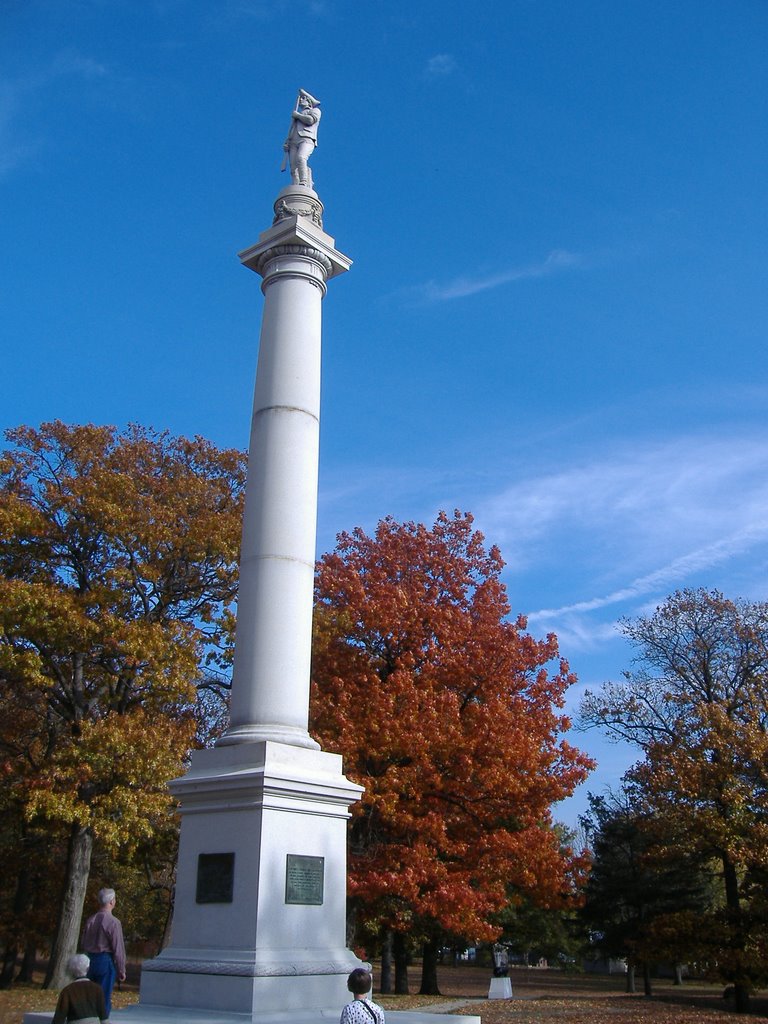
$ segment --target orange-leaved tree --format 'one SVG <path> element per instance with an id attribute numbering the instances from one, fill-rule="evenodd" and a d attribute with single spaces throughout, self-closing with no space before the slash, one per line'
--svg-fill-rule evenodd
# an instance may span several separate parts
<path id="1" fill-rule="evenodd" d="M 147 839 L 154 818 L 169 811 L 166 781 L 180 771 L 195 729 L 193 707 L 201 663 L 219 658 L 227 638 L 236 584 L 244 463 L 242 452 L 219 450 L 201 438 L 190 440 L 131 426 L 121 432 L 112 427 L 71 426 L 57 422 L 7 431 L 8 448 L 0 455 L 0 709 L 6 725 L 0 729 L 0 765 L 25 828 L 66 840 L 66 860 L 56 934 L 46 984 L 60 986 L 67 957 L 75 949 L 94 839 L 115 851 Z M 17 890 L 27 885 L 20 870 Z"/>
<path id="2" fill-rule="evenodd" d="M 487 550 L 470 514 L 439 515 L 433 527 L 384 519 L 371 537 L 360 529 L 339 535 L 337 549 L 321 558 L 318 565 L 311 729 L 323 747 L 342 753 L 348 776 L 365 786 L 365 795 L 352 811 L 349 890 L 359 914 L 374 926 L 423 938 L 426 964 L 421 989 L 436 989 L 434 966 L 438 943 L 446 936 L 491 940 L 502 930 L 493 920 L 514 892 L 535 896 L 544 906 L 560 899 L 568 887 L 571 856 L 562 850 L 550 818 L 550 805 L 570 794 L 592 767 L 588 758 L 560 737 L 570 724 L 561 711 L 565 690 L 575 680 L 560 657 L 554 635 L 540 641 L 527 634 L 524 616 L 510 621 L 499 550 Z"/>

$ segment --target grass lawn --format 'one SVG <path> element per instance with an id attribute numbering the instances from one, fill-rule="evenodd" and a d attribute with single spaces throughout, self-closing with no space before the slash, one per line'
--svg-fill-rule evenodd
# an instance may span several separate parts
<path id="1" fill-rule="evenodd" d="M 723 986 L 689 981 L 678 988 L 668 981 L 654 981 L 654 998 L 623 994 L 624 979 L 618 976 L 606 977 L 533 969 L 513 968 L 510 973 L 514 996 L 512 1000 L 487 1000 L 490 969 L 466 965 L 439 968 L 440 997 L 406 996 L 374 996 L 385 1009 L 414 1009 L 427 1005 L 444 1004 L 445 1011 L 481 1015 L 484 1024 L 537 1024 L 545 1021 L 560 1024 L 727 1024 L 735 1024 L 740 1018 L 726 1008 L 721 995 Z M 20 1024 L 25 1010 L 53 1010 L 57 994 L 29 985 L 0 991 L 0 1024 Z M 138 999 L 137 985 L 129 984 L 113 997 L 113 1022 L 119 1024 L 120 1016 L 114 1011 Z M 768 1024 L 768 994 L 760 993 L 754 1000 L 753 1012 L 747 1019 L 754 1024 Z M 418 989 L 419 969 L 415 966 L 410 973 L 411 991 Z"/>

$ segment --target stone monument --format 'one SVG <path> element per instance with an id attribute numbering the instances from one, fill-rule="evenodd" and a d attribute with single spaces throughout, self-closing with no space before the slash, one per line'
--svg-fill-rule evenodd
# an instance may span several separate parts
<path id="1" fill-rule="evenodd" d="M 294 122 L 311 136 L 298 135 L 291 156 L 294 183 L 281 191 L 274 205 L 275 220 L 254 245 L 239 254 L 243 265 L 261 276 L 264 301 L 251 429 L 240 567 L 240 581 L 229 729 L 214 749 L 195 752 L 188 773 L 170 786 L 180 805 L 181 832 L 171 944 L 156 959 L 143 963 L 139 1007 L 143 1019 L 155 1019 L 159 1009 L 229 1011 L 255 1020 L 286 1011 L 337 1014 L 346 999 L 346 976 L 361 963 L 346 947 L 346 824 L 350 805 L 363 791 L 344 777 L 340 756 L 322 751 L 308 733 L 311 638 L 318 478 L 322 302 L 329 281 L 351 266 L 322 227 L 322 204 L 310 185 L 297 181 L 299 167 L 307 181 L 307 156 L 316 143 L 317 118 L 307 127 L 299 110 Z M 318 102 L 301 90 L 301 110 L 314 108 Z"/>
<path id="2" fill-rule="evenodd" d="M 237 626 L 229 729 L 214 748 L 194 752 L 188 772 L 169 787 L 180 803 L 181 829 L 171 943 L 159 956 L 143 963 L 139 1004 L 113 1014 L 131 1024 L 251 1024 L 283 1021 L 300 1024 L 338 1018 L 347 999 L 346 976 L 361 963 L 346 946 L 346 828 L 350 805 L 360 797 L 363 788 L 344 778 L 340 755 L 322 751 L 308 733 L 311 638 L 318 476 L 322 302 L 328 283 L 352 265 L 323 229 L 323 206 L 312 186 L 307 161 L 317 141 L 318 101 L 303 89 L 291 118 L 297 128 L 284 145 L 294 181 L 275 200 L 273 224 L 239 257 L 244 266 L 261 276 L 264 301 L 251 429 L 241 554 Z M 424 1018 L 423 1014 L 394 1014 L 405 1024 Z M 451 1017 L 451 1023 L 479 1024 L 479 1017 Z M 26 1014 L 25 1022 L 48 1021 L 50 1015 Z"/>
<path id="3" fill-rule="evenodd" d="M 506 947 L 500 943 L 495 943 L 493 949 L 494 968 L 488 995 L 488 999 L 507 999 L 513 996 L 511 981 L 509 977 L 509 959 Z"/>
<path id="4" fill-rule="evenodd" d="M 170 785 L 179 802 L 181 829 L 171 943 L 158 957 L 143 963 L 139 1005 L 123 1012 L 127 1020 L 152 1024 L 173 1021 L 268 1021 L 290 1016 L 291 1022 L 338 1016 L 347 998 L 346 977 L 360 962 L 346 947 L 346 824 L 351 806 L 363 789 L 344 778 L 340 756 L 321 751 L 308 732 L 311 637 L 318 473 L 322 302 L 329 281 L 351 266 L 322 227 L 322 204 L 312 187 L 307 161 L 317 141 L 317 118 L 302 112 L 317 109 L 317 101 L 302 89 L 291 124 L 298 126 L 286 144 L 294 183 L 278 193 L 273 224 L 240 256 L 243 265 L 261 276 L 264 301 L 251 429 L 241 554 L 239 599 L 229 728 L 215 748 L 194 752 L 188 773 Z"/>

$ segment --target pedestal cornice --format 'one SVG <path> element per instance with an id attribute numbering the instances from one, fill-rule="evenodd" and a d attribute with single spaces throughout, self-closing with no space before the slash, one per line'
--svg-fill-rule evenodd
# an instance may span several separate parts
<path id="1" fill-rule="evenodd" d="M 307 216 L 292 215 L 280 220 L 269 229 L 261 234 L 257 243 L 238 254 L 241 263 L 258 274 L 265 276 L 269 273 L 269 263 L 282 256 L 295 256 L 314 261 L 323 268 L 325 279 L 333 278 L 347 271 L 352 264 L 351 260 L 335 248 L 335 240 L 312 222 Z"/>
<path id="2" fill-rule="evenodd" d="M 181 814 L 210 813 L 223 803 L 228 811 L 260 806 L 294 813 L 349 818 L 349 805 L 360 798 L 364 788 L 343 776 L 341 756 L 327 751 L 314 750 L 268 741 L 247 744 L 236 744 L 194 752 L 190 768 L 184 776 L 171 782 L 168 787 L 179 801 Z"/>

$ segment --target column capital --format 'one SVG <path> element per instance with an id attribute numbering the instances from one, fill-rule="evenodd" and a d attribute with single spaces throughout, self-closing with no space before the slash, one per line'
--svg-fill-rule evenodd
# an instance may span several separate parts
<path id="1" fill-rule="evenodd" d="M 307 213 L 290 212 L 287 216 L 283 205 L 283 213 L 273 226 L 261 234 L 256 244 L 238 253 L 239 259 L 244 266 L 263 276 L 268 272 L 267 267 L 278 256 L 300 256 L 314 261 L 322 267 L 326 280 L 335 277 L 348 270 L 353 261 L 335 248 L 335 240 L 320 228 Z"/>

